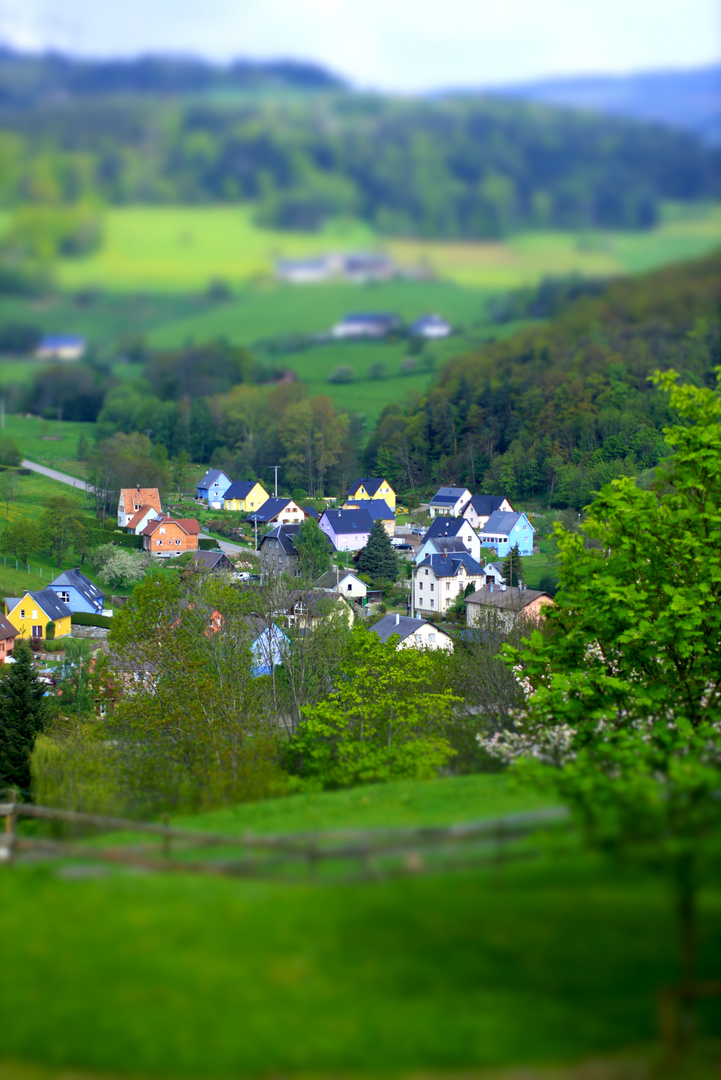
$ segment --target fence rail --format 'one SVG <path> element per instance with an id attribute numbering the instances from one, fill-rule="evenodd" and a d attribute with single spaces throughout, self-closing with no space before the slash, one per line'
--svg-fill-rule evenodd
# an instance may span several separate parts
<path id="1" fill-rule="evenodd" d="M 539 831 L 570 827 L 570 817 L 563 807 L 481 821 L 457 823 L 447 826 L 350 829 L 274 834 L 247 833 L 235 835 L 202 831 L 9 801 L 0 804 L 0 817 L 5 819 L 5 833 L 0 835 L 0 860 L 10 864 L 20 856 L 81 859 L 142 867 L 151 870 L 246 876 L 290 880 L 316 879 L 324 875 L 329 880 L 352 880 L 490 864 L 499 864 L 540 853 L 542 846 L 531 842 Z M 76 833 L 74 838 L 24 835 L 17 830 L 19 818 L 57 824 Z M 107 836 L 78 838 L 78 832 L 125 833 L 116 845 L 107 845 Z"/>

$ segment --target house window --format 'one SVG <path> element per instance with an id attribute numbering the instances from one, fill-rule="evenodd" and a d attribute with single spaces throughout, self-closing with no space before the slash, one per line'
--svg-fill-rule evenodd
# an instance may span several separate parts
<path id="1" fill-rule="evenodd" d="M 434 601 L 432 598 L 430 601 L 430 608 L 433 609 L 434 607 Z"/>
<path id="2" fill-rule="evenodd" d="M 176 546 L 180 546 L 181 542 L 181 540 L 180 539 L 176 539 L 175 542 Z"/>
<path id="3" fill-rule="evenodd" d="M 430 586 L 430 591 L 433 592 L 434 590 L 434 583 L 431 583 Z"/>
<path id="4" fill-rule="evenodd" d="M 20 618 L 23 619 L 25 618 L 25 609 L 21 609 L 20 612 Z"/>
<path id="5" fill-rule="evenodd" d="M 70 599 L 70 594 L 66 591 L 62 591 L 58 593 L 60 601 L 65 603 L 69 603 Z"/>
<path id="6" fill-rule="evenodd" d="M 32 618 L 33 620 L 37 620 L 38 616 L 37 609 L 32 609 Z"/>
<path id="7" fill-rule="evenodd" d="M 425 574 L 427 577 L 428 573 L 428 569 L 425 570 Z"/>
<path id="8" fill-rule="evenodd" d="M 422 590 L 423 588 L 423 582 L 421 581 L 420 580 L 418 584 L 419 590 Z"/>
<path id="9" fill-rule="evenodd" d="M 43 634 L 43 628 L 40 626 L 32 626 L 32 638 L 42 638 Z"/>
<path id="10" fill-rule="evenodd" d="M 165 527 L 161 527 L 159 531 L 161 535 L 163 535 L 167 532 L 166 531 Z"/>
<path id="11" fill-rule="evenodd" d="M 157 539 L 159 540 L 156 540 L 156 545 L 158 546 L 162 546 L 163 541 L 161 539 Z"/>
<path id="12" fill-rule="evenodd" d="M 428 638 L 429 643 L 431 643 L 431 644 L 435 643 L 435 637 L 436 637 L 435 633 L 429 633 Z"/>

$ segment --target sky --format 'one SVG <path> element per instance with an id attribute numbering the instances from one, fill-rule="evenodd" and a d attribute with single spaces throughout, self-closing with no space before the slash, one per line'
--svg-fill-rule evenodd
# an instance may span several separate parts
<path id="1" fill-rule="evenodd" d="M 223 61 L 235 58 L 267 59 L 288 58 L 317 61 L 361 86 L 410 92 L 448 87 L 501 85 L 549 76 L 607 74 L 698 66 L 719 60 L 719 18 L 717 0 L 120 0 L 0 0 L 0 41 L 30 51 L 51 47 L 86 56 L 130 56 L 148 52 L 192 54 Z"/>

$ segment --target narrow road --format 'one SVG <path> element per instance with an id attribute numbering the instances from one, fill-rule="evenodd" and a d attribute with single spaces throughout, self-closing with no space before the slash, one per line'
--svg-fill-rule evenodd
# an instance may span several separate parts
<path id="1" fill-rule="evenodd" d="M 77 478 L 42 465 L 24 459 L 21 463 L 23 468 L 29 469 L 56 481 L 66 484 L 80 491 L 92 492 L 92 486 Z M 257 554 L 253 550 L 237 544 L 222 540 L 217 540 L 218 547 L 227 554 Z M 201 537 L 211 539 L 207 534 L 200 533 Z"/>
<path id="2" fill-rule="evenodd" d="M 21 465 L 22 467 L 38 473 L 49 478 L 68 485 L 80 491 L 85 491 L 92 492 L 92 486 L 77 478 L 42 465 L 26 460 L 22 460 Z"/>

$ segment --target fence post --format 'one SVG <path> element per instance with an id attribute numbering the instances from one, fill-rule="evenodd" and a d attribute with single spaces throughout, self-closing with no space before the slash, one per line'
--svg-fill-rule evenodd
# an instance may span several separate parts
<path id="1" fill-rule="evenodd" d="M 12 865 L 14 853 L 16 834 L 16 815 L 15 810 L 17 802 L 17 792 L 15 788 L 10 789 L 10 811 L 5 817 L 5 825 L 7 860 L 8 865 Z"/>

